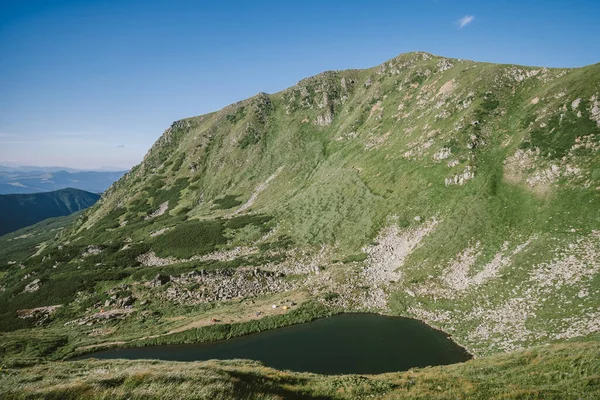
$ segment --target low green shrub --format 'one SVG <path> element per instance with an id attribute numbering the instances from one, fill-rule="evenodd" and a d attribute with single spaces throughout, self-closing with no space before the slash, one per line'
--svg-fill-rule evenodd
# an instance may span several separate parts
<path id="1" fill-rule="evenodd" d="M 238 206 L 242 204 L 242 201 L 237 200 L 238 195 L 226 195 L 226 196 L 214 200 L 213 203 L 214 204 L 213 209 L 229 209 Z"/>

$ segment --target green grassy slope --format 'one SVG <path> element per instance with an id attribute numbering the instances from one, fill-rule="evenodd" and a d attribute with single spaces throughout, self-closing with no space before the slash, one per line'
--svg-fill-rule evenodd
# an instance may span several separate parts
<path id="1" fill-rule="evenodd" d="M 409 52 L 372 69 L 325 72 L 274 95 L 261 93 L 217 112 L 174 122 L 149 151 L 143 162 L 117 182 L 68 229 L 19 266 L 9 267 L 1 280 L 0 305 L 6 314 L 0 329 L 23 337 L 34 322 L 16 318 L 17 309 L 63 304 L 44 329 L 52 329 L 72 343 L 99 344 L 192 329 L 197 321 L 219 313 L 239 322 L 252 318 L 258 305 L 291 298 L 299 302 L 311 300 L 336 310 L 367 310 L 418 318 L 447 332 L 477 356 L 598 335 L 600 298 L 600 64 L 577 69 L 557 69 L 489 64 Z M 193 271 L 219 271 L 244 278 L 229 280 L 239 286 L 256 267 L 272 272 L 278 288 L 254 293 L 239 291 L 216 300 L 199 298 L 205 280 L 180 276 Z M 64 323 L 96 314 L 115 292 L 132 294 L 137 298 L 132 316 L 103 325 L 75 326 Z M 179 278 L 160 288 L 147 285 L 158 273 Z M 31 279 L 42 279 L 38 291 L 24 291 Z M 90 245 L 101 250 L 100 254 L 89 254 Z"/>
<path id="2" fill-rule="evenodd" d="M 41 193 L 0 195 L 0 235 L 15 231 L 26 226 L 31 225 L 48 218 L 63 216 L 68 215 L 92 206 L 100 197 L 100 195 L 77 189 L 68 188 L 55 191 Z"/>

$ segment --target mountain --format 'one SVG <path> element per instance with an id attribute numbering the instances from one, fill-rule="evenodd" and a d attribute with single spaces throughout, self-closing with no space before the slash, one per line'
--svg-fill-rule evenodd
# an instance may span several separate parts
<path id="1" fill-rule="evenodd" d="M 25 194 L 0 195 L 0 236 L 38 222 L 52 217 L 65 216 L 92 206 L 100 197 L 100 195 L 76 189 L 69 188 L 45 193 Z"/>
<path id="2" fill-rule="evenodd" d="M 126 171 L 81 171 L 70 169 L 69 170 L 59 167 L 20 167 L 0 166 L 0 194 L 35 193 L 64 189 L 69 187 L 97 193 L 100 193 L 104 191 L 117 180 L 121 178 Z"/>
<path id="3" fill-rule="evenodd" d="M 28 350 L 32 359 L 58 358 L 106 346 L 142 345 L 214 340 L 304 321 L 338 312 L 365 311 L 414 317 L 446 332 L 473 355 L 482 357 L 551 343 L 600 339 L 600 83 L 600 63 L 572 70 L 483 63 L 408 52 L 371 69 L 324 72 L 276 94 L 261 93 L 215 112 L 174 122 L 148 152 L 143 161 L 111 186 L 98 202 L 29 257 L 10 253 L 0 281 L 0 323 L 6 339 L 21 343 L 6 349 L 7 357 L 20 357 L 17 349 L 36 339 L 45 344 Z M 34 329 L 37 320 L 17 318 L 16 310 L 61 304 L 60 312 L 43 317 L 44 331 Z M 294 304 L 290 313 L 271 308 L 272 304 Z M 226 323 L 221 328 L 203 323 L 216 317 Z M 103 308 L 111 308 L 114 320 L 105 324 Z"/>

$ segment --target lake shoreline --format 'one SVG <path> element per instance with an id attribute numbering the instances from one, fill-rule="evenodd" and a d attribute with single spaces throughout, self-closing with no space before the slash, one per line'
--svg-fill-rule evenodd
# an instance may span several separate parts
<path id="1" fill-rule="evenodd" d="M 248 359 L 257 361 L 273 368 L 315 373 L 332 374 L 377 373 L 400 371 L 416 367 L 454 364 L 470 360 L 474 357 L 463 347 L 454 342 L 450 335 L 417 319 L 361 312 L 345 312 L 313 319 L 309 321 L 212 341 L 176 343 L 145 343 L 141 346 L 122 344 L 96 351 L 78 355 L 69 361 L 96 359 L 111 359 L 122 358 L 132 360 L 145 359 L 188 362 L 215 359 Z M 323 360 L 315 362 L 310 351 L 317 353 Z M 354 362 L 358 370 L 348 369 Z M 336 366 L 336 359 L 346 360 Z"/>

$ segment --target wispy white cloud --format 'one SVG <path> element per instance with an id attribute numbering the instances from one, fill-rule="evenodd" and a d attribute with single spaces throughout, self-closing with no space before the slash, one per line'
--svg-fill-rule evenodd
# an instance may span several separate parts
<path id="1" fill-rule="evenodd" d="M 462 29 L 463 28 L 471 23 L 475 18 L 475 16 L 469 15 L 465 15 L 465 16 L 457 21 L 458 26 Z"/>

